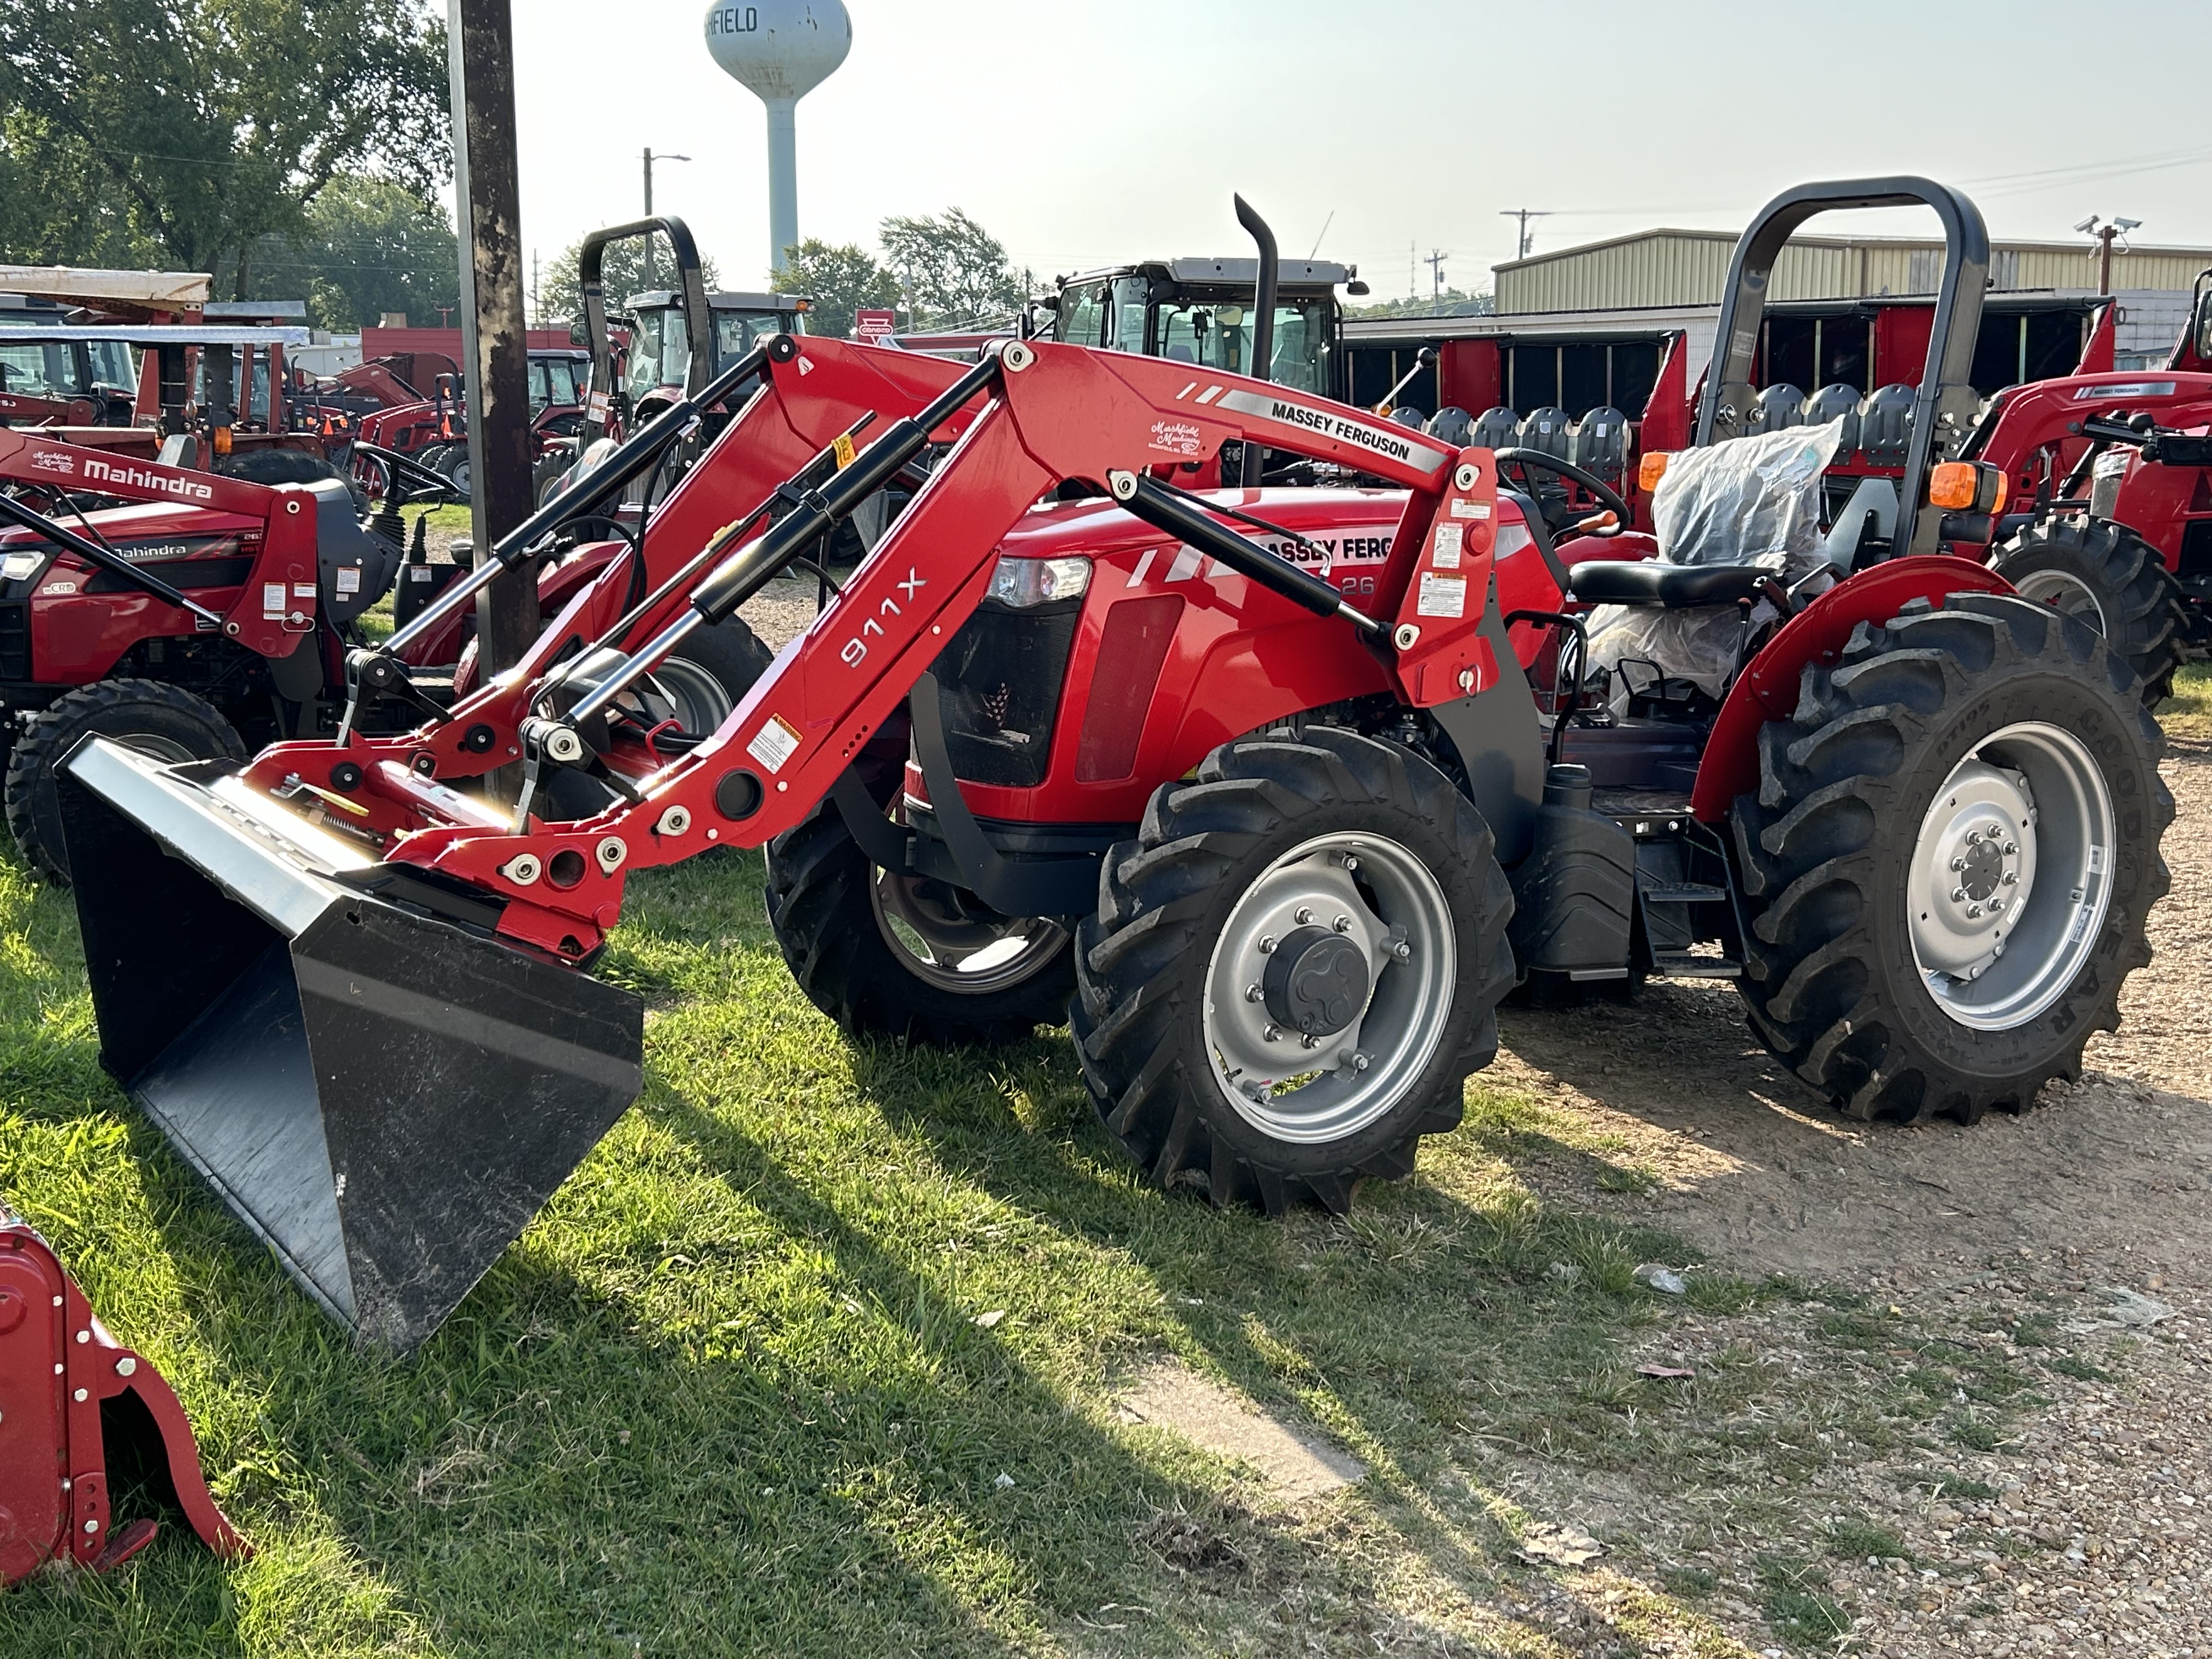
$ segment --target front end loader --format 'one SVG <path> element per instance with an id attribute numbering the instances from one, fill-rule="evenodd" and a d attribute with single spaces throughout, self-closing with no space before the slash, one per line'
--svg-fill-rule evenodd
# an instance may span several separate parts
<path id="1" fill-rule="evenodd" d="M 1496 1004 L 1532 973 L 1576 984 L 1695 972 L 1738 979 L 1761 1037 L 1844 1111 L 1911 1119 L 2024 1105 L 2106 1025 L 2165 877 L 2156 843 L 2171 811 L 2132 678 L 2095 635 L 1968 562 L 1918 551 L 1919 473 L 1891 556 L 1761 617 L 1775 580 L 1759 564 L 1567 562 L 1524 492 L 1499 489 L 1495 458 L 1304 393 L 1186 364 L 1046 343 L 1008 342 L 893 418 L 797 421 L 810 381 L 882 379 L 910 355 L 790 337 L 763 350 L 768 386 L 684 480 L 660 521 L 696 537 L 694 556 L 602 627 L 580 599 L 557 645 L 410 735 L 277 745 L 248 764 L 166 767 L 95 738 L 67 762 L 70 833 L 104 1062 L 325 1306 L 364 1339 L 404 1349 L 428 1334 L 638 1088 L 641 1003 L 590 975 L 632 874 L 727 845 L 769 848 L 771 920 L 807 993 L 853 1029 L 991 1037 L 1067 1012 L 1103 1123 L 1157 1180 L 1266 1207 L 1347 1206 L 1358 1181 L 1409 1172 L 1420 1139 L 1457 1123 L 1463 1079 L 1496 1050 Z M 912 496 L 811 625 L 712 732 L 654 720 L 653 674 L 893 486 Z M 1569 597 L 1737 617 L 1741 660 L 1718 708 L 1596 706 L 1568 647 L 1581 625 Z M 1186 492 L 1177 470 L 1233 442 L 1306 457 L 1389 489 Z M 1925 199 L 1921 180 L 1871 180 L 1796 193 L 1777 210 Z M 391 648 L 356 654 L 356 696 L 404 695 Z M 779 481 L 757 435 L 781 427 L 792 464 Z M 529 551 L 530 525 L 469 581 Z M 520 788 L 493 788 L 494 769 L 520 760 Z M 1071 479 L 1104 497 L 1048 504 Z M 620 488 L 622 450 L 594 475 Z"/>

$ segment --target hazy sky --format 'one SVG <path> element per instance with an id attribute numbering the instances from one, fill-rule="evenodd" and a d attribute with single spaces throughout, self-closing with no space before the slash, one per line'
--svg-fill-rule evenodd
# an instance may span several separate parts
<path id="1" fill-rule="evenodd" d="M 800 234 L 871 246 L 884 216 L 963 207 L 1040 276 L 1128 258 L 1246 252 L 1229 200 L 1240 190 L 1272 221 L 1285 254 L 1355 261 L 1380 298 L 1409 291 L 1409 253 L 1443 250 L 1449 283 L 1478 288 L 1513 250 L 1512 207 L 1552 210 L 1532 226 L 1540 251 L 1659 224 L 1732 228 L 1778 188 L 1807 179 L 1914 170 L 1967 188 L 1998 235 L 2063 239 L 2088 213 L 2141 219 L 2142 244 L 2212 246 L 2212 141 L 2203 121 L 2212 19 L 2209 0 L 2136 0 L 2115 7 L 2030 0 L 1853 0 L 1816 6 L 1658 0 L 1437 3 L 1435 0 L 1116 0 L 1076 5 L 1026 0 L 848 0 L 855 39 L 844 68 L 798 106 Z M 731 287 L 765 282 L 767 240 L 763 110 L 706 54 L 702 0 L 516 0 L 525 244 L 549 257 L 593 226 L 635 216 L 642 145 L 695 158 L 656 169 L 657 204 L 687 219 Z M 1932 216 L 1857 216 L 1856 227 L 1901 234 L 1934 228 Z"/>

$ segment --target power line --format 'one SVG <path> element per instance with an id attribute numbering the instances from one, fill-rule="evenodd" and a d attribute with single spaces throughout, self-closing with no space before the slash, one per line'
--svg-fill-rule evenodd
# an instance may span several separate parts
<path id="1" fill-rule="evenodd" d="M 1513 217 L 1518 221 L 1517 258 L 1528 258 L 1533 245 L 1533 240 L 1528 228 L 1528 220 L 1549 216 L 1554 210 L 1538 210 L 1523 208 L 1518 210 L 1499 210 L 1499 216 Z"/>

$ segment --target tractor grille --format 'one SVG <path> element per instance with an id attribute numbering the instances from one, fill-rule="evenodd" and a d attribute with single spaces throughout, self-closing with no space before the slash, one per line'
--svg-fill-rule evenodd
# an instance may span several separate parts
<path id="1" fill-rule="evenodd" d="M 0 681 L 27 682 L 32 678 L 27 604 L 21 601 L 0 603 Z"/>
<path id="2" fill-rule="evenodd" d="M 943 695 L 947 747 L 956 777 L 975 782 L 1003 787 L 1036 787 L 1047 776 L 1053 728 L 1082 601 L 1073 599 L 1058 604 L 1016 609 L 986 601 L 955 635 L 933 665 Z"/>

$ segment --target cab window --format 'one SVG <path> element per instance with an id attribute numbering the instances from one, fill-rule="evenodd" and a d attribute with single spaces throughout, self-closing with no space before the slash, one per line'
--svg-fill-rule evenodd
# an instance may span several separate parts
<path id="1" fill-rule="evenodd" d="M 1118 278 L 1111 284 L 1111 329 L 1106 343 L 1109 349 L 1138 354 L 1146 351 L 1146 325 L 1149 283 L 1140 276 Z"/>
<path id="2" fill-rule="evenodd" d="M 1062 291 L 1060 309 L 1056 316 L 1054 338 L 1064 343 L 1094 347 L 1102 343 L 1107 290 L 1103 283 L 1091 283 L 1068 287 Z"/>
<path id="3" fill-rule="evenodd" d="M 1186 299 L 1161 305 L 1156 319 L 1157 356 L 1238 374 L 1253 374 L 1250 363 L 1252 319 L 1248 305 Z M 1290 389 L 1319 392 L 1327 387 L 1328 305 L 1315 299 L 1279 303 L 1276 310 L 1270 363 L 1267 378 Z"/>
<path id="4" fill-rule="evenodd" d="M 4 368 L 5 390 L 33 396 L 66 395 L 76 392 L 76 367 L 69 343 L 41 344 L 21 343 L 0 346 L 0 368 Z"/>

